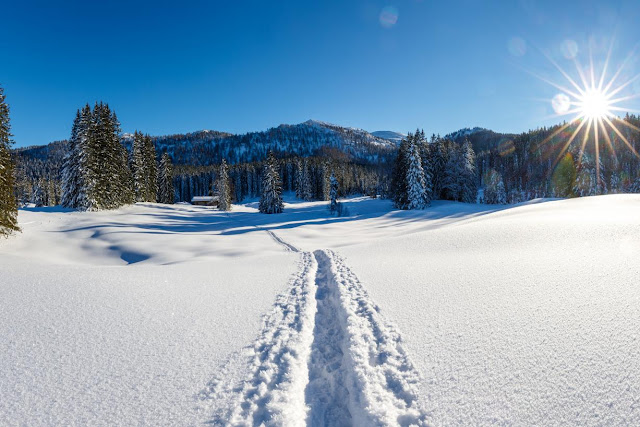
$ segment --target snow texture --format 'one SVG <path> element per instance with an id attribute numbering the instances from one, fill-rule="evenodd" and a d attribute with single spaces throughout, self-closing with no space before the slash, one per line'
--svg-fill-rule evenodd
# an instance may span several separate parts
<path id="1" fill-rule="evenodd" d="M 640 274 L 640 195 L 610 195 L 567 200 L 540 200 L 518 205 L 481 205 L 436 201 L 427 210 L 395 211 L 389 201 L 363 197 L 342 200 L 350 216 L 331 217 L 326 202 L 298 202 L 289 195 L 282 215 L 259 215 L 255 199 L 228 212 L 188 205 L 139 204 L 110 212 L 76 212 L 47 208 L 20 209 L 19 219 L 23 233 L 0 241 L 0 425 L 262 425 L 640 425 L 640 292 L 637 285 Z"/>

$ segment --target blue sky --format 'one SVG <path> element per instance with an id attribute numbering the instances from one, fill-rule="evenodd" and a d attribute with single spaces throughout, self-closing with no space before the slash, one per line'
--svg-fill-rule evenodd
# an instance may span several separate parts
<path id="1" fill-rule="evenodd" d="M 355 1 L 263 1 L 95 2 L 84 1 L 36 2 L 24 1 L 3 4 L 0 31 L 0 80 L 10 105 L 13 132 L 18 146 L 41 144 L 68 137 L 75 110 L 87 102 L 106 101 L 116 110 L 125 132 L 141 131 L 156 135 L 211 129 L 240 133 L 266 129 L 282 123 L 298 123 L 311 118 L 372 130 L 394 130 L 404 132 L 420 127 L 428 133 L 447 133 L 463 127 L 481 126 L 500 131 L 518 132 L 560 121 L 548 101 L 559 90 L 530 74 L 527 70 L 561 83 L 564 79 L 541 52 L 546 52 L 576 77 L 573 63 L 565 57 L 567 40 L 574 41 L 581 64 L 587 64 L 590 45 L 596 67 L 601 67 L 613 37 L 612 69 L 618 67 L 640 39 L 640 8 L 635 1 L 435 1 L 429 0 Z M 620 82 L 640 71 L 635 54 L 620 75 Z M 640 92 L 638 83 L 627 86 L 626 91 Z M 628 106 L 638 108 L 635 98 Z"/>

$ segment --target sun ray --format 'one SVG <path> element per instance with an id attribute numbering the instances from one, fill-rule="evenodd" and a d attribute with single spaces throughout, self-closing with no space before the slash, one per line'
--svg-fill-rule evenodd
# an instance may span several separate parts
<path id="1" fill-rule="evenodd" d="M 615 39 L 612 36 L 610 45 L 608 50 L 606 59 L 603 68 L 602 74 L 601 74 L 598 86 L 598 90 L 601 91 L 604 83 L 605 78 L 608 68 L 612 52 Z"/>
<path id="2" fill-rule="evenodd" d="M 599 152 L 599 142 L 598 123 L 602 119 L 598 118 L 594 120 L 597 122 L 594 126 L 595 146 L 595 152 L 596 172 L 596 176 L 597 188 L 600 189 L 601 187 L 600 165 Z"/>
<path id="3" fill-rule="evenodd" d="M 543 54 L 558 70 L 576 89 L 580 94 L 584 94 L 583 90 L 559 64 L 547 53 L 543 50 L 540 50 Z"/>
<path id="4" fill-rule="evenodd" d="M 639 73 L 625 83 L 621 85 L 612 91 L 610 92 L 606 92 L 610 95 L 608 96 L 613 96 L 615 95 L 624 89 L 639 78 L 640 78 L 640 73 Z"/>
<path id="5" fill-rule="evenodd" d="M 627 139 L 613 124 L 608 117 L 604 117 L 604 119 L 614 131 L 625 143 L 632 152 L 636 157 L 640 158 L 640 156 L 636 150 L 630 143 Z"/>
<path id="6" fill-rule="evenodd" d="M 568 148 L 584 125 L 585 121 L 583 118 L 580 123 L 576 129 L 560 151 L 549 172 L 550 173 L 553 171 L 561 159 L 564 155 Z"/>
<path id="7" fill-rule="evenodd" d="M 608 147 L 610 151 L 613 155 L 617 164 L 617 154 L 607 131 L 606 132 L 606 128 L 604 120 L 600 120 L 599 123 L 604 137 Z"/>
<path id="8" fill-rule="evenodd" d="M 640 132 L 640 128 L 618 117 L 615 117 L 615 120 L 620 122 L 622 124 L 636 131 Z"/>
<path id="9" fill-rule="evenodd" d="M 572 120 L 566 123 L 553 133 L 542 141 L 542 142 L 538 144 L 538 148 L 539 147 L 546 144 L 547 143 L 556 136 L 565 130 L 571 125 L 582 118 L 582 117 L 583 116 L 579 115 Z"/>
<path id="10" fill-rule="evenodd" d="M 635 52 L 640 45 L 640 41 L 638 44 L 636 44 L 629 54 L 626 57 L 623 61 L 621 65 L 616 72 L 603 91 L 603 92 L 608 93 L 615 81 L 621 73 L 625 67 L 628 62 L 632 59 L 635 53 Z"/>
<path id="11" fill-rule="evenodd" d="M 588 121 L 586 130 L 585 130 L 579 153 L 578 162 L 578 167 L 579 169 L 582 163 L 582 160 L 586 146 L 587 141 L 589 136 L 589 132 L 592 126 L 593 120 L 596 120 L 592 118 L 589 118 Z"/>

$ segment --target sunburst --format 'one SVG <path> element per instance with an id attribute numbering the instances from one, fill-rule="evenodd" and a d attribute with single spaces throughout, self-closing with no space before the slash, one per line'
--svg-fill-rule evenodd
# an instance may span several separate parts
<path id="1" fill-rule="evenodd" d="M 612 42 L 601 70 L 595 70 L 592 54 L 589 50 L 589 66 L 584 69 L 574 55 L 573 60 L 579 79 L 574 79 L 549 55 L 543 52 L 545 56 L 555 67 L 565 79 L 564 85 L 536 75 L 540 79 L 561 91 L 550 100 L 555 113 L 554 117 L 572 116 L 572 118 L 545 139 L 542 144 L 547 143 L 561 133 L 573 126 L 573 130 L 555 160 L 552 170 L 563 157 L 580 131 L 584 131 L 577 163 L 581 164 L 587 142 L 591 136 L 594 143 L 594 148 L 596 165 L 600 163 L 600 135 L 604 139 L 611 154 L 615 156 L 615 150 L 609 134 L 611 130 L 620 138 L 636 157 L 640 156 L 633 146 L 620 130 L 619 126 L 626 126 L 640 132 L 640 129 L 617 116 L 615 112 L 637 112 L 629 108 L 624 108 L 623 103 L 639 97 L 640 94 L 622 95 L 620 94 L 640 77 L 640 73 L 624 82 L 619 81 L 623 70 L 635 53 L 635 48 L 612 75 L 607 80 L 607 73 L 610 63 L 613 44 Z M 601 183 L 600 168 L 596 166 L 598 188 Z"/>

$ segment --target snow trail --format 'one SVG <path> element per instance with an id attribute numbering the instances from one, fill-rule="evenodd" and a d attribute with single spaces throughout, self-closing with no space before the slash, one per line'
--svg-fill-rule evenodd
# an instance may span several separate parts
<path id="1" fill-rule="evenodd" d="M 278 243 L 285 247 L 286 250 L 294 252 L 301 252 L 298 248 L 291 244 L 287 242 L 280 237 L 274 232 L 268 229 L 262 229 L 264 230 Z"/>
<path id="2" fill-rule="evenodd" d="M 217 407 L 211 423 L 217 425 L 271 425 L 304 426 L 307 410 L 304 398 L 304 392 L 308 379 L 308 370 L 307 363 L 313 339 L 313 317 L 316 311 L 314 278 L 317 267 L 315 259 L 311 253 L 305 252 L 302 256 L 300 271 L 293 279 L 287 292 L 278 297 L 270 314 L 264 318 L 262 329 L 252 348 L 247 350 L 248 373 L 242 374 L 242 378 L 237 378 L 237 359 L 233 359 L 199 396 L 203 400 L 213 400 Z"/>
<path id="3" fill-rule="evenodd" d="M 342 258 L 330 250 L 318 250 L 313 253 L 302 252 L 299 271 L 293 278 L 287 291 L 278 297 L 270 314 L 264 318 L 262 330 L 251 348 L 246 349 L 244 356 L 235 355 L 201 394 L 200 399 L 214 402 L 216 408 L 210 423 L 217 425 L 256 426 L 427 426 L 427 412 L 420 407 L 416 387 L 420 377 L 402 347 L 402 341 L 396 329 L 382 317 L 378 307 L 370 299 L 356 275 L 346 266 Z M 267 230 L 281 244 L 293 251 L 298 250 Z"/>
<path id="4" fill-rule="evenodd" d="M 313 253 L 319 265 L 316 277 L 318 310 L 316 314 L 316 325 L 309 369 L 310 381 L 306 391 L 307 402 L 311 408 L 309 425 L 401 426 L 427 425 L 428 413 L 420 406 L 416 387 L 421 377 L 403 349 L 401 337 L 395 328 L 382 317 L 377 306 L 371 300 L 357 277 L 345 264 L 342 258 L 330 250 L 318 250 Z"/>
<path id="5" fill-rule="evenodd" d="M 305 393 L 310 410 L 308 422 L 312 426 L 347 426 L 352 425 L 352 418 L 349 406 L 350 393 L 347 386 L 350 382 L 347 352 L 348 352 L 348 342 L 344 326 L 346 314 L 341 308 L 340 292 L 332 279 L 330 265 L 328 261 L 321 251 L 314 252 L 318 265 L 318 269 L 315 282 L 317 287 L 316 296 L 317 310 L 315 318 L 314 337 L 309 364 L 309 381 Z"/>

